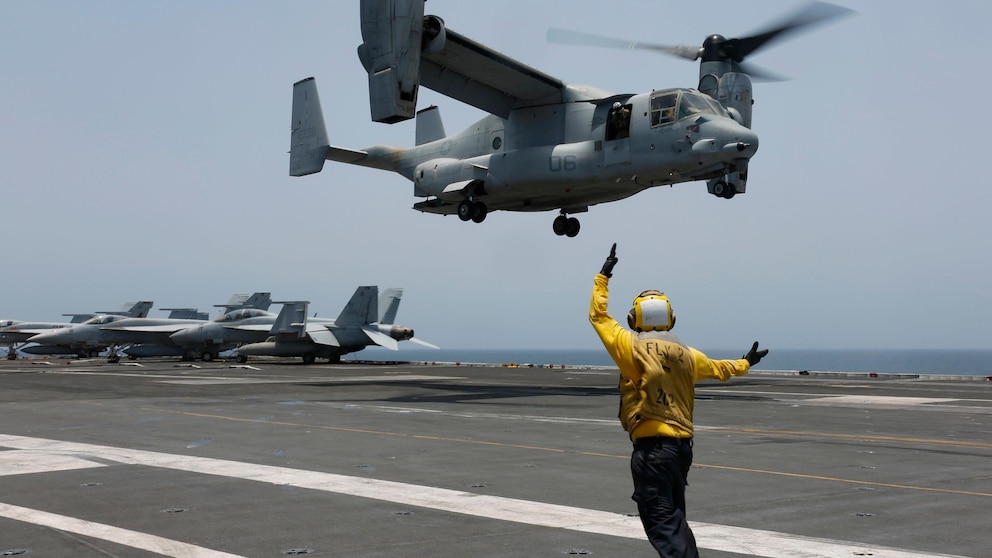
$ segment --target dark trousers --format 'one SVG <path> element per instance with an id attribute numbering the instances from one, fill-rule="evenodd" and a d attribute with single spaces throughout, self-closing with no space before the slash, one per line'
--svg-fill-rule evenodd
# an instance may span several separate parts
<path id="1" fill-rule="evenodd" d="M 691 439 L 682 439 L 663 437 L 635 439 L 631 460 L 631 471 L 634 487 L 632 499 L 636 502 L 642 524 L 649 540 L 662 558 L 695 558 L 699 556 L 695 539 L 687 522 L 686 515 L 685 489 L 693 455 Z"/>

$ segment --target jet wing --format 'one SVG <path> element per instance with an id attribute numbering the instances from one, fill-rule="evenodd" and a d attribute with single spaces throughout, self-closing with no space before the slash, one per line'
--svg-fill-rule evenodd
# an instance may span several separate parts
<path id="1" fill-rule="evenodd" d="M 315 344 L 332 346 L 336 347 L 340 347 L 340 344 L 336 337 L 333 335 L 332 331 L 322 324 L 308 324 L 306 331 L 310 338 Z"/>
<path id="2" fill-rule="evenodd" d="M 420 84 L 425 87 L 505 119 L 513 109 L 544 104 L 562 102 L 565 85 L 561 80 L 526 65 L 449 29 L 445 28 L 445 39 L 442 49 L 432 52 L 426 48 L 421 54 L 420 71 Z"/>
<path id="3" fill-rule="evenodd" d="M 103 326 L 99 329 L 117 331 L 151 333 L 169 333 L 169 334 L 198 325 L 199 324 L 169 324 L 159 325 L 137 326 L 119 327 L 107 326 Z"/>
<path id="4" fill-rule="evenodd" d="M 240 331 L 251 331 L 268 332 L 272 329 L 272 324 L 246 324 L 244 325 L 230 325 L 224 326 L 224 329 Z"/>

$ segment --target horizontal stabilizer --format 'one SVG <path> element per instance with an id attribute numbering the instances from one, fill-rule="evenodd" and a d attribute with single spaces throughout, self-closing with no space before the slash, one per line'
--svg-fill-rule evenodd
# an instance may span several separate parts
<path id="1" fill-rule="evenodd" d="M 429 348 L 438 350 L 441 348 L 437 346 L 425 341 L 423 341 L 415 337 L 413 337 L 407 340 L 419 345 Z"/>
<path id="2" fill-rule="evenodd" d="M 378 345 L 391 350 L 398 350 L 398 342 L 391 337 L 372 328 L 362 328 L 362 329 L 372 342 Z"/>

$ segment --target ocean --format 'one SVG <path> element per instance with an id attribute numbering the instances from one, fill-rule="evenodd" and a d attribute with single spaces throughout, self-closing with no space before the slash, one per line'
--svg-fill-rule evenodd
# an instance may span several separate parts
<path id="1" fill-rule="evenodd" d="M 904 374 L 992 376 L 992 350 L 976 349 L 953 350 L 905 349 L 901 350 L 877 349 L 839 350 L 821 349 L 815 350 L 773 349 L 757 366 L 754 370 Z M 374 347 L 347 356 L 353 359 L 384 360 L 530 365 L 615 366 L 604 349 L 445 349 L 437 350 L 404 348 L 396 352 Z M 699 348 L 711 358 L 725 359 L 740 358 L 745 350 L 710 350 Z"/>

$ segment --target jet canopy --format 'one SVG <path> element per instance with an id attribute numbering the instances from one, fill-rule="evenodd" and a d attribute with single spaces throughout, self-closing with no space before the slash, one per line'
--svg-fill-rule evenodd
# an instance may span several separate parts
<path id="1" fill-rule="evenodd" d="M 95 325 L 103 325 L 127 318 L 127 316 L 117 315 L 97 315 L 81 323 Z"/>
<path id="2" fill-rule="evenodd" d="M 247 308 L 230 311 L 224 314 L 215 319 L 214 322 L 224 323 L 238 321 L 249 318 L 267 316 L 271 314 L 269 312 L 254 308 Z"/>
<path id="3" fill-rule="evenodd" d="M 714 99 L 693 89 L 667 89 L 652 93 L 650 100 L 650 122 L 652 127 L 660 126 L 672 123 L 683 118 L 707 114 L 723 116 L 727 116 L 726 110 Z"/>

